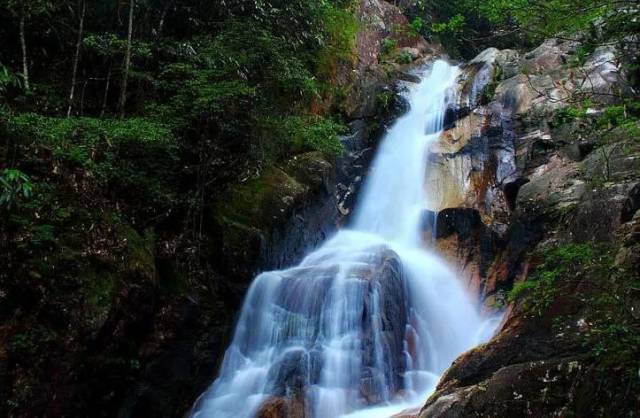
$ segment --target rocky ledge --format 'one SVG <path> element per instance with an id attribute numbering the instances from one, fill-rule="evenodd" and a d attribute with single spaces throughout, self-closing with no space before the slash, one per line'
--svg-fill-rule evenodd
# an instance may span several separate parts
<path id="1" fill-rule="evenodd" d="M 604 116 L 624 107 L 616 100 L 630 91 L 613 46 L 599 47 L 581 63 L 575 58 L 579 42 L 551 39 L 527 54 L 489 49 L 461 68 L 457 97 L 445 115 L 446 131 L 434 146 L 427 181 L 434 194 L 431 211 L 437 222 L 425 222 L 425 239 L 435 237 L 435 245 L 458 269 L 488 310 L 505 310 L 505 318 L 497 335 L 489 342 L 460 356 L 444 375 L 435 392 L 420 410 L 406 411 L 401 417 L 594 417 L 633 416 L 640 408 L 638 365 L 640 354 L 639 228 L 640 224 L 640 149 L 637 126 L 620 126 Z"/>

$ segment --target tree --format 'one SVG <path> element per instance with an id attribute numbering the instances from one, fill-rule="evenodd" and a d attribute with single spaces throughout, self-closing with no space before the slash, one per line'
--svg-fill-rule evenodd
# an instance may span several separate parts
<path id="1" fill-rule="evenodd" d="M 24 81 L 25 90 L 29 91 L 31 86 L 29 74 L 29 65 L 28 50 L 26 38 L 26 26 L 29 20 L 34 16 L 47 13 L 54 8 L 54 4 L 46 0 L 7 0 L 7 7 L 11 14 L 19 20 L 19 33 L 22 67 L 22 74 Z"/>
<path id="2" fill-rule="evenodd" d="M 127 85 L 131 61 L 132 38 L 133 24 L 133 16 L 135 4 L 135 0 L 130 0 L 129 7 L 128 25 L 127 34 L 127 39 L 122 78 L 119 106 L 120 110 L 120 117 L 124 119 L 126 101 Z"/>
<path id="3" fill-rule="evenodd" d="M 77 77 L 77 73 L 82 43 L 83 36 L 84 22 L 86 11 L 86 0 L 81 0 L 81 10 L 79 18 L 79 22 L 78 35 L 75 52 L 73 64 L 71 85 L 70 90 L 69 97 L 69 101 L 67 113 L 68 118 L 71 114 L 74 98 Z"/>

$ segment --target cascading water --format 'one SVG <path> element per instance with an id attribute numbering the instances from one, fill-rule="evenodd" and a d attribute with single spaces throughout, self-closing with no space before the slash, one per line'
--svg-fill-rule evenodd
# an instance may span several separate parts
<path id="1" fill-rule="evenodd" d="M 443 112 L 451 96 L 458 69 L 438 60 L 423 80 L 409 92 L 410 111 L 396 122 L 381 144 L 359 206 L 352 229 L 343 230 L 303 260 L 299 266 L 284 270 L 263 273 L 256 278 L 248 292 L 231 346 L 227 350 L 219 376 L 194 406 L 193 417 L 238 418 L 255 416 L 264 405 L 279 400 L 287 416 L 311 416 L 317 418 L 332 418 L 342 416 L 388 416 L 406 406 L 424 401 L 437 382 L 439 376 L 459 354 L 491 336 L 496 324 L 495 319 L 482 320 L 476 306 L 452 272 L 435 256 L 422 248 L 421 223 L 428 196 L 424 183 L 429 144 L 437 139 L 442 129 Z"/>

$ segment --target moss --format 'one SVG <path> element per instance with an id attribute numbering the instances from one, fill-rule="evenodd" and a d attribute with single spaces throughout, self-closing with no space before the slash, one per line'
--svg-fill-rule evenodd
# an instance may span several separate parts
<path id="1" fill-rule="evenodd" d="M 139 234 L 131 227 L 121 223 L 118 228 L 118 236 L 122 237 L 125 247 L 124 269 L 126 273 L 133 273 L 138 274 L 142 277 L 148 279 L 154 279 L 156 276 L 156 270 L 154 250 L 155 240 L 155 235 L 151 229 L 146 230 L 143 236 Z"/>
<path id="2" fill-rule="evenodd" d="M 103 269 L 96 268 L 86 271 L 83 275 L 83 293 L 85 300 L 87 309 L 86 316 L 87 321 L 97 327 L 106 319 L 111 308 L 117 287 L 117 275 L 113 272 Z"/>
<path id="3" fill-rule="evenodd" d="M 506 297 L 509 302 L 520 301 L 524 310 L 541 316 L 552 303 L 563 284 L 572 277 L 578 276 L 580 271 L 586 269 L 592 261 L 595 249 L 594 244 L 566 244 L 544 249 L 535 255 L 540 261 L 531 277 L 525 281 L 515 284 Z"/>
<path id="4" fill-rule="evenodd" d="M 285 172 L 293 177 L 299 182 L 310 187 L 318 187 L 324 184 L 332 168 L 331 164 L 322 152 L 316 151 L 297 155 L 293 157 L 285 164 L 283 168 Z"/>
<path id="5" fill-rule="evenodd" d="M 500 81 L 502 76 L 502 69 L 499 65 L 495 69 L 492 79 L 485 87 L 482 92 L 480 103 L 483 105 L 489 104 L 493 100 L 495 96 L 495 92 Z"/>
<path id="6" fill-rule="evenodd" d="M 259 177 L 248 181 L 243 184 L 234 186 L 230 191 L 229 200 L 218 203 L 216 213 L 234 222 L 261 229 L 287 216 L 295 203 L 308 191 L 308 187 L 302 184 L 294 178 L 279 168 L 272 167 Z"/>

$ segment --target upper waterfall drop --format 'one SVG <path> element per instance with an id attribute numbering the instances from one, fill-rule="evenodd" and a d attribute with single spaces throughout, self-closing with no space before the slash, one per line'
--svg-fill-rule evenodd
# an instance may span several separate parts
<path id="1" fill-rule="evenodd" d="M 355 215 L 354 229 L 373 233 L 393 241 L 412 246 L 419 246 L 419 234 L 421 218 L 428 198 L 424 185 L 429 145 L 438 138 L 443 126 L 444 112 L 448 103 L 455 101 L 455 95 L 451 88 L 454 84 L 458 73 L 458 68 L 451 66 L 444 61 L 436 61 L 430 73 L 409 94 L 410 109 L 407 114 L 400 118 L 388 132 L 381 144 L 366 183 L 363 195 Z"/>
<path id="2" fill-rule="evenodd" d="M 367 408 L 385 406 L 377 411 L 386 414 L 405 405 L 420 402 L 435 387 L 438 377 L 459 354 L 490 336 L 493 331 L 479 315 L 478 309 L 455 276 L 437 257 L 422 248 L 421 221 L 428 197 L 424 183 L 429 144 L 440 136 L 447 101 L 451 100 L 458 69 L 443 61 L 437 61 L 419 84 L 414 86 L 407 95 L 411 107 L 409 112 L 398 120 L 382 141 L 356 212 L 352 229 L 343 230 L 293 268 L 259 274 L 249 289 L 232 342 L 225 355 L 219 376 L 194 406 L 193 417 L 237 418 L 257 416 L 263 408 L 278 408 L 290 417 L 306 416 L 333 418 L 362 411 L 369 417 L 377 413 Z"/>

